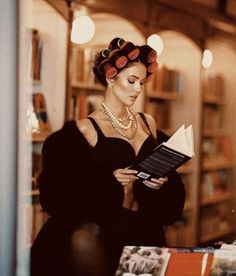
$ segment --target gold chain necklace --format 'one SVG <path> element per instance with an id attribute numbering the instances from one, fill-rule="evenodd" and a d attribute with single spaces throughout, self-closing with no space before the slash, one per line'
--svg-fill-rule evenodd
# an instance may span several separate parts
<path id="1" fill-rule="evenodd" d="M 132 140 L 134 137 L 137 131 L 137 122 L 136 118 L 132 112 L 127 108 L 129 115 L 128 119 L 130 120 L 129 124 L 126 126 L 125 126 L 119 122 L 118 118 L 115 117 L 112 113 L 106 106 L 103 102 L 102 106 L 102 110 L 105 115 L 111 123 L 112 126 L 117 133 L 129 140 Z M 130 127 L 132 132 L 131 135 L 127 135 L 122 129 L 128 130 Z M 129 126 L 129 128 L 126 127 Z M 120 126 L 122 125 L 123 127 Z"/>

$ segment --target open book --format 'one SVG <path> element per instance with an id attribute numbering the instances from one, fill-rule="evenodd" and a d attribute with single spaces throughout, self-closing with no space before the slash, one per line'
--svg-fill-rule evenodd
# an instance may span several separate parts
<path id="1" fill-rule="evenodd" d="M 150 155 L 142 161 L 140 163 L 132 165 L 130 168 L 138 171 L 137 176 L 142 179 L 157 178 L 164 177 L 169 175 L 179 167 L 187 161 L 195 156 L 194 149 L 194 142 L 192 125 L 186 128 L 183 124 L 169 139 L 167 142 L 164 142 L 156 147 Z"/>

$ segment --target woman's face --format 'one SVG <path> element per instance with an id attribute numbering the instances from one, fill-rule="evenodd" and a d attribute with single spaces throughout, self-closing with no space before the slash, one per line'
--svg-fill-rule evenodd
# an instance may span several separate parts
<path id="1" fill-rule="evenodd" d="M 135 63 L 131 65 L 133 66 L 128 67 L 119 73 L 117 77 L 116 78 L 112 80 L 112 85 L 113 83 L 112 90 L 113 94 L 124 104 L 128 106 L 132 106 L 135 102 L 140 93 L 144 90 L 144 80 L 146 77 L 146 66 L 141 63 Z"/>

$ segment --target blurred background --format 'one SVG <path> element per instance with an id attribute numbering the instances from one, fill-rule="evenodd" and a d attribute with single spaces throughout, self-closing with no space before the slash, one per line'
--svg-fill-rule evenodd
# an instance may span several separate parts
<path id="1" fill-rule="evenodd" d="M 4 266 L 4 276 L 15 270 L 17 275 L 28 275 L 29 248 L 47 218 L 40 206 L 37 178 L 42 167 L 41 156 L 42 144 L 48 135 L 61 127 L 67 120 L 84 118 L 103 102 L 104 88 L 98 84 L 92 72 L 93 61 L 97 51 L 106 47 L 112 38 L 121 37 L 137 44 L 147 43 L 157 50 L 159 67 L 153 82 L 148 84 L 143 95 L 139 98 L 134 108 L 138 111 L 148 112 L 155 118 L 158 128 L 170 135 L 183 124 L 193 125 L 196 157 L 180 168 L 179 172 L 184 182 L 187 194 L 184 212 L 180 220 L 173 225 L 166 228 L 168 246 L 214 246 L 222 242 L 232 242 L 236 237 L 235 223 L 236 209 L 236 139 L 236 126 L 234 121 L 236 114 L 236 0 L 111 0 L 20 0 L 17 4 L 6 1 L 1 16 L 0 40 L 2 44 L 0 64 L 1 79 L 0 83 L 1 91 L 10 91 L 2 96 L 0 101 L 1 127 L 11 130 L 1 134 L 1 141 L 7 141 L 0 146 L 1 159 L 1 198 L 0 213 L 6 223 L 0 227 L 0 237 L 2 246 L 0 260 Z M 8 50 L 8 55 L 4 55 L 4 49 Z M 7 80 L 13 86 L 5 85 Z M 17 138 L 8 140 L 8 136 Z M 10 248 L 7 255 L 5 248 Z M 8 35 L 12 30 L 12 37 Z"/>

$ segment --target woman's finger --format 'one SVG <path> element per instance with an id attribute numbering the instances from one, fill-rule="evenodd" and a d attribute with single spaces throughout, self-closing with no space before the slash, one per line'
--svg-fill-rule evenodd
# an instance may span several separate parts
<path id="1" fill-rule="evenodd" d="M 143 183 L 150 188 L 155 189 L 160 189 L 162 185 L 158 183 L 153 182 L 146 180 L 144 180 Z"/>

